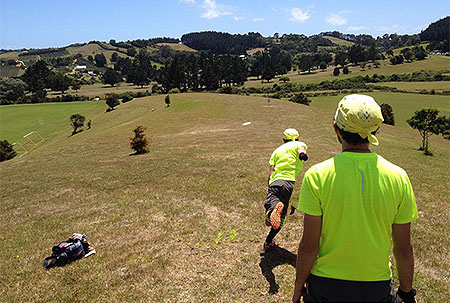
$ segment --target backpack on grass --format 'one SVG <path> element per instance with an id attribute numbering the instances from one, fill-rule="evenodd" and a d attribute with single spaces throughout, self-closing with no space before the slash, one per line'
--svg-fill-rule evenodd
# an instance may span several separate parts
<path id="1" fill-rule="evenodd" d="M 51 256 L 45 258 L 43 264 L 44 268 L 50 268 L 54 266 L 63 266 L 81 258 L 86 257 L 95 254 L 95 250 L 91 247 L 84 234 L 73 233 L 72 237 L 53 246 Z"/>

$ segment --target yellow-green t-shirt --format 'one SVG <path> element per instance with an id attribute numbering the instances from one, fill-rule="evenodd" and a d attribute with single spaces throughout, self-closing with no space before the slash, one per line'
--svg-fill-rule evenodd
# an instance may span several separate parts
<path id="1" fill-rule="evenodd" d="M 322 216 L 322 228 L 320 242 L 319 253 L 312 271 L 314 275 L 338 279 L 360 281 L 376 281 L 389 280 L 392 276 L 390 260 L 392 224 L 403 224 L 411 222 L 418 218 L 414 193 L 409 178 L 403 169 L 391 163 L 375 153 L 355 153 L 345 152 L 312 167 L 305 173 L 301 189 L 298 209 L 307 214 L 317 216 Z"/>
<path id="2" fill-rule="evenodd" d="M 276 180 L 280 180 L 295 181 L 297 176 L 301 171 L 303 167 L 303 161 L 299 159 L 298 147 L 303 147 L 306 151 L 307 147 L 305 143 L 297 141 L 290 141 L 276 148 L 270 157 L 269 164 L 274 166 L 274 170 L 270 178 L 269 183 L 270 184 Z"/>

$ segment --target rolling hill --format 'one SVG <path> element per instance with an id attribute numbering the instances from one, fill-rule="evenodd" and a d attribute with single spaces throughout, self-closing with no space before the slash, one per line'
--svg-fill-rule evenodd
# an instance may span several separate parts
<path id="1" fill-rule="evenodd" d="M 78 112 L 81 108 L 63 108 L 85 103 L 61 104 L 46 104 L 0 107 L 0 126 L 25 125 L 18 114 L 4 113 L 15 110 L 35 124 L 43 113 L 53 113 L 46 119 L 48 132 L 42 131 L 45 141 L 30 154 L 0 164 L 2 171 L 2 201 L 0 205 L 0 262 L 2 269 L 0 296 L 5 302 L 55 302 L 78 301 L 105 302 L 223 302 L 224 298 L 230 302 L 286 302 L 291 299 L 295 276 L 295 256 L 302 232 L 302 214 L 291 216 L 279 238 L 282 248 L 261 259 L 259 253 L 266 231 L 263 222 L 263 202 L 265 198 L 268 159 L 274 148 L 281 144 L 281 132 L 289 126 L 299 129 L 302 140 L 308 144 L 310 158 L 304 169 L 339 152 L 339 147 L 331 128 L 333 110 L 306 106 L 274 99 L 269 106 L 263 97 L 192 93 L 171 95 L 172 106 L 166 109 L 162 95 L 142 98 L 121 105 L 111 113 L 105 113 L 106 106 L 95 102 L 85 113 L 93 122 L 93 128 L 72 136 L 67 114 Z M 416 193 L 420 218 L 413 226 L 416 261 L 415 285 L 420 302 L 448 302 L 449 276 L 448 237 L 443 236 L 448 228 L 448 185 L 449 141 L 436 136 L 431 138 L 431 148 L 436 156 L 427 158 L 417 150 L 421 140 L 417 131 L 408 128 L 383 126 L 379 136 L 380 146 L 372 149 L 402 167 L 408 172 Z M 74 232 L 84 232 L 97 251 L 97 255 L 66 266 L 45 271 L 42 267 L 42 259 L 50 254 L 53 245 L 70 236 Z M 130 156 L 129 140 L 136 125 L 143 125 L 150 140 L 150 153 L 138 156 Z M 293 203 L 298 199 L 300 180 L 294 188 Z M 253 122 L 245 127 L 241 123 Z"/>

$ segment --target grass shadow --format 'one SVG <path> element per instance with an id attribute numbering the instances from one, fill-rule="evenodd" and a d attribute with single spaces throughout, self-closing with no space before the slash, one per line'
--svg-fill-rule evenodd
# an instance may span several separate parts
<path id="1" fill-rule="evenodd" d="M 289 264 L 295 268 L 296 266 L 296 255 L 287 250 L 283 248 L 278 247 L 274 247 L 261 254 L 261 258 L 259 266 L 263 275 L 269 284 L 268 294 L 276 294 L 279 289 L 279 285 L 277 284 L 273 269 L 278 266 L 285 264 Z"/>

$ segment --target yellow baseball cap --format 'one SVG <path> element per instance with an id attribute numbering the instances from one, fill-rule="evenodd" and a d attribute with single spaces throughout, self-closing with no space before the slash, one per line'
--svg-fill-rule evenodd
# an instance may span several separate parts
<path id="1" fill-rule="evenodd" d="M 363 139 L 367 138 L 370 143 L 377 146 L 379 143 L 377 138 L 371 133 L 378 129 L 383 121 L 383 118 L 380 107 L 372 97 L 365 95 L 353 94 L 344 97 L 339 103 L 335 116 L 336 123 L 339 128 L 345 131 L 353 133 L 358 133 Z"/>
<path id="2" fill-rule="evenodd" d="M 296 129 L 292 128 L 287 128 L 289 129 L 285 129 L 283 133 L 283 138 L 286 140 L 290 140 L 294 141 L 295 140 L 299 137 L 299 133 Z"/>

